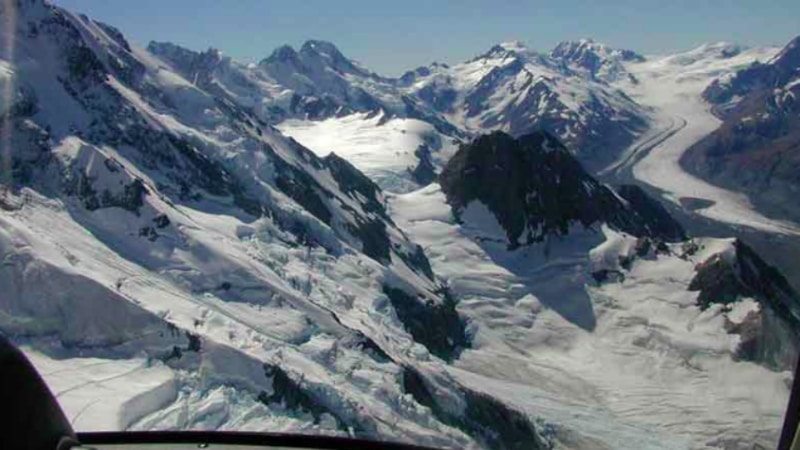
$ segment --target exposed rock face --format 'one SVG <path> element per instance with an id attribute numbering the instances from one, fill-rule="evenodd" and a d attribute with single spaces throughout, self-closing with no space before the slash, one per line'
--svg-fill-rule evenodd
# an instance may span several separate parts
<path id="1" fill-rule="evenodd" d="M 416 298 L 402 289 L 384 286 L 384 293 L 388 296 L 395 311 L 408 332 L 419 342 L 426 346 L 431 353 L 447 361 L 455 359 L 461 351 L 469 347 L 470 343 L 466 334 L 464 321 L 458 315 L 455 308 L 455 301 L 447 291 L 441 292 L 446 301 L 439 305 L 432 304 L 423 298 Z"/>
<path id="2" fill-rule="evenodd" d="M 587 227 L 603 223 L 634 235 L 655 237 L 668 241 L 678 241 L 685 237 L 683 229 L 655 202 L 635 187 L 624 187 L 623 191 L 628 198 L 622 197 L 590 176 L 564 146 L 546 132 L 538 132 L 515 139 L 501 131 L 477 139 L 461 148 L 448 163 L 440 176 L 440 184 L 457 216 L 472 201 L 479 201 L 487 206 L 507 233 L 510 248 L 541 241 L 548 236 L 562 236 L 567 234 L 571 225 L 578 224 Z"/>
<path id="3" fill-rule="evenodd" d="M 272 393 L 261 392 L 258 399 L 266 405 L 278 405 L 291 410 L 311 415 L 315 424 L 318 424 L 324 415 L 328 415 L 336 421 L 337 427 L 341 430 L 345 430 L 349 427 L 354 427 L 354 431 L 361 431 L 353 423 L 349 423 L 324 404 L 324 402 L 314 397 L 313 393 L 303 387 L 300 382 L 296 381 L 285 371 L 280 367 L 276 365 L 264 364 L 265 376 L 272 381 Z"/>
<path id="4" fill-rule="evenodd" d="M 669 242 L 683 241 L 687 238 L 685 230 L 669 213 L 661 203 L 647 195 L 641 187 L 634 185 L 621 185 L 616 188 L 617 194 L 625 200 L 637 219 L 629 225 L 629 232 L 637 236 L 657 237 Z"/>
<path id="5" fill-rule="evenodd" d="M 434 164 L 431 159 L 431 149 L 426 145 L 424 144 L 415 150 L 415 154 L 419 161 L 416 167 L 409 169 L 414 180 L 419 184 L 423 186 L 427 185 L 434 181 L 437 177 Z"/>
<path id="6" fill-rule="evenodd" d="M 742 358 L 765 363 L 770 366 L 780 369 L 792 369 L 798 350 L 796 343 L 800 340 L 800 297 L 777 270 L 763 261 L 750 247 L 737 239 L 733 244 L 735 255 L 717 254 L 698 265 L 696 274 L 689 286 L 689 290 L 699 291 L 697 302 L 703 310 L 714 304 L 730 305 L 747 298 L 755 299 L 762 307 L 758 312 L 752 312 L 740 323 L 730 325 L 730 332 L 742 335 L 742 343 L 738 352 Z"/>
<path id="7" fill-rule="evenodd" d="M 687 151 L 681 161 L 685 168 L 727 188 L 747 193 L 768 213 L 794 220 L 800 219 L 800 210 L 795 199 L 800 187 L 800 93 L 800 36 L 787 45 L 779 54 L 765 64 L 757 62 L 727 78 L 715 80 L 703 93 L 704 98 L 715 106 L 717 113 L 725 120 L 719 128 Z"/>
<path id="8" fill-rule="evenodd" d="M 453 406 L 445 404 L 440 396 L 432 392 L 428 382 L 416 369 L 406 366 L 403 371 L 402 378 L 405 392 L 411 394 L 417 402 L 430 408 L 435 416 L 441 421 L 455 427 L 476 438 L 488 448 L 499 449 L 533 449 L 543 449 L 548 447 L 526 415 L 507 406 L 487 395 L 462 386 L 455 386 L 464 404 L 462 413 L 453 412 Z"/>

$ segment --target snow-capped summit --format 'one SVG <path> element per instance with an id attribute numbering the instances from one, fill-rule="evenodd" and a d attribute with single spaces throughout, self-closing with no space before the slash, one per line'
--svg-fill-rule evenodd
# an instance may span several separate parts
<path id="1" fill-rule="evenodd" d="M 769 63 L 785 65 L 787 68 L 791 66 L 795 67 L 800 66 L 800 36 L 797 36 L 786 45 L 783 48 Z"/>
<path id="2" fill-rule="evenodd" d="M 360 77 L 368 78 L 381 79 L 381 77 L 371 72 L 344 56 L 338 48 L 333 43 L 319 40 L 309 40 L 304 43 L 298 52 L 300 58 L 307 68 L 311 68 L 315 66 L 319 68 L 329 68 L 341 74 L 349 74 Z"/>
<path id="3" fill-rule="evenodd" d="M 300 75 L 309 76 L 313 82 L 321 82 L 325 80 L 323 76 L 326 70 L 334 72 L 337 76 L 350 76 L 383 80 L 380 76 L 371 72 L 344 56 L 341 52 L 333 43 L 319 40 L 308 40 L 296 52 L 291 46 L 283 45 L 276 49 L 271 55 L 260 62 L 259 66 L 268 73 L 272 73 L 277 66 L 288 65 Z"/>
<path id="4" fill-rule="evenodd" d="M 497 45 L 509 51 L 524 52 L 528 51 L 527 47 L 522 41 L 518 40 L 508 40 Z"/>
<path id="5" fill-rule="evenodd" d="M 645 60 L 645 57 L 631 50 L 623 49 L 615 49 L 589 38 L 581 38 L 583 39 L 568 41 L 561 41 L 551 52 L 551 56 L 565 59 L 578 60 L 586 56 L 591 53 L 601 57 L 616 57 L 623 61 L 628 61 L 641 62 Z"/>
<path id="6" fill-rule="evenodd" d="M 483 62 L 491 65 L 490 61 L 510 61 L 535 60 L 539 59 L 541 62 L 547 64 L 541 58 L 540 54 L 534 50 L 526 46 L 523 42 L 516 40 L 497 43 L 487 51 L 467 62 Z"/>

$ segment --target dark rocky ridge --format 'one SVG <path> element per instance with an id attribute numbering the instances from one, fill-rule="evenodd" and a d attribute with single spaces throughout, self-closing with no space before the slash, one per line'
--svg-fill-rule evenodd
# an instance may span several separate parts
<path id="1" fill-rule="evenodd" d="M 439 181 L 456 216 L 474 199 L 486 205 L 506 231 L 510 248 L 542 241 L 549 236 L 562 236 L 567 234 L 571 225 L 580 224 L 586 228 L 605 222 L 616 229 L 636 236 L 658 238 L 669 242 L 680 241 L 686 237 L 683 228 L 656 202 L 634 186 L 622 187 L 620 195 L 591 177 L 565 147 L 547 132 L 538 132 L 515 139 L 501 131 L 481 137 L 459 149 L 443 170 Z"/>
<path id="2" fill-rule="evenodd" d="M 418 159 L 418 164 L 413 168 L 408 169 L 411 174 L 413 179 L 421 186 L 425 186 L 436 180 L 437 176 L 435 167 L 431 159 L 431 150 L 426 144 L 422 144 L 415 150 L 414 154 Z"/>

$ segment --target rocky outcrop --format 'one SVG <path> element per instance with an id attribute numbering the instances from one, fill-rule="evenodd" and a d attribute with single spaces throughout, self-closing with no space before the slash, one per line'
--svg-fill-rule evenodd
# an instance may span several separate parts
<path id="1" fill-rule="evenodd" d="M 456 311 L 454 298 L 445 290 L 440 293 L 445 300 L 441 303 L 435 303 L 429 299 L 412 295 L 400 288 L 384 285 L 383 291 L 389 299 L 398 317 L 408 332 L 413 336 L 414 340 L 422 344 L 433 354 L 447 361 L 457 358 L 461 351 L 470 346 L 466 331 L 465 324 Z"/>
<path id="2" fill-rule="evenodd" d="M 420 186 L 425 186 L 436 180 L 437 176 L 435 167 L 431 159 L 431 150 L 426 144 L 422 144 L 415 150 L 414 154 L 418 159 L 418 164 L 413 169 L 409 168 L 412 177 Z"/>
<path id="3" fill-rule="evenodd" d="M 264 363 L 265 376 L 272 382 L 272 393 L 261 392 L 257 399 L 267 406 L 276 405 L 302 413 L 311 415 L 314 423 L 318 425 L 324 414 L 334 418 L 339 429 L 344 431 L 356 424 L 349 423 L 341 417 L 332 409 L 326 406 L 325 403 L 314 397 L 313 393 L 303 387 L 301 383 L 292 378 L 285 370 L 278 366 Z"/>
<path id="4" fill-rule="evenodd" d="M 734 255 L 723 253 L 716 254 L 697 266 L 697 273 L 690 283 L 688 290 L 698 291 L 697 303 L 703 310 L 714 304 L 731 305 L 746 298 L 755 299 L 761 307 L 760 311 L 750 313 L 741 323 L 730 324 L 729 332 L 743 336 L 738 355 L 744 359 L 761 362 L 778 369 L 791 369 L 796 360 L 799 348 L 797 344 L 800 340 L 800 297 L 777 270 L 765 262 L 748 246 L 737 239 L 733 244 Z"/>

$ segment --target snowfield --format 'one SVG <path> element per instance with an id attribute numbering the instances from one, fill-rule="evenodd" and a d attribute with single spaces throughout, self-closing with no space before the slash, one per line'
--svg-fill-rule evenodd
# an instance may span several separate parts
<path id="1" fill-rule="evenodd" d="M 671 246 L 672 255 L 636 259 L 623 281 L 597 284 L 588 276 L 593 269 L 617 265 L 620 255 L 629 255 L 636 239 L 610 230 L 581 231 L 577 226 L 567 238 L 509 252 L 497 239 L 498 225 L 485 207 L 470 206 L 471 212 L 462 216 L 463 224 L 456 224 L 437 183 L 422 190 L 391 198 L 392 216 L 427 250 L 434 268 L 460 298 L 459 311 L 478 327 L 474 348 L 464 354 L 450 371 L 454 376 L 546 420 L 564 445 L 585 448 L 748 448 L 759 445 L 774 447 L 787 403 L 791 374 L 774 372 L 755 364 L 731 360 L 739 338 L 724 331 L 723 321 L 737 321 L 759 305 L 747 300 L 726 311 L 717 304 L 702 312 L 696 305 L 696 292 L 686 291 L 696 264 L 713 254 L 730 252 L 731 240 L 705 239 L 698 241 L 701 251 L 686 260 L 677 257 L 681 244 Z"/>
<path id="2" fill-rule="evenodd" d="M 433 166 L 439 168 L 457 151 L 458 141 L 440 133 L 430 124 L 416 119 L 389 118 L 382 112 L 372 116 L 366 113 L 358 113 L 340 118 L 336 117 L 318 121 L 291 119 L 281 122 L 277 128 L 313 151 L 319 156 L 325 156 L 333 152 L 351 162 L 387 192 L 403 193 L 418 189 L 421 185 L 412 177 L 411 172 L 419 163 L 420 158 L 415 152 L 422 146 L 429 148 Z"/>

